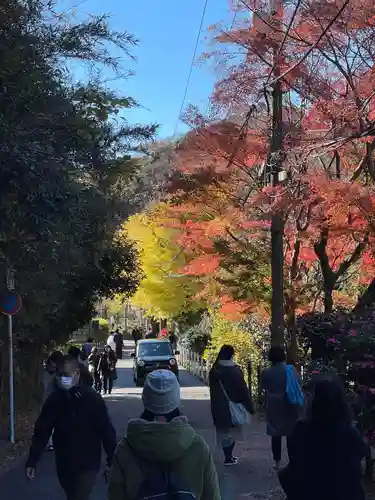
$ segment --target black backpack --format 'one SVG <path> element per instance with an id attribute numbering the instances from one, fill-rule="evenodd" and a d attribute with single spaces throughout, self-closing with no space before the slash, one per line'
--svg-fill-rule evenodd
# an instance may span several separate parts
<path id="1" fill-rule="evenodd" d="M 196 500 L 195 495 L 182 485 L 178 479 L 173 476 L 170 471 L 171 464 L 167 463 L 155 463 L 137 459 L 138 464 L 142 472 L 144 479 L 134 500 Z M 118 465 L 121 467 L 117 460 Z"/>

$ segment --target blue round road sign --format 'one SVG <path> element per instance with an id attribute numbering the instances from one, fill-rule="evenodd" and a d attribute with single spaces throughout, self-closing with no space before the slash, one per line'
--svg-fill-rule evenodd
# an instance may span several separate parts
<path id="1" fill-rule="evenodd" d="M 0 312 L 3 314 L 9 315 L 13 315 L 19 312 L 22 306 L 22 300 L 20 296 L 16 293 L 11 292 L 7 292 L 2 298 L 1 296 L 0 305 Z"/>

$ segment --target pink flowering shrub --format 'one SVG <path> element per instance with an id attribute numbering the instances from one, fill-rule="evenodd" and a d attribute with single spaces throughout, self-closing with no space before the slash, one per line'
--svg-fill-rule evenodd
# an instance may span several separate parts
<path id="1" fill-rule="evenodd" d="M 299 325 L 302 333 L 303 341 L 308 345 L 311 357 L 305 368 L 304 385 L 308 388 L 313 385 L 314 378 L 332 373 L 336 373 L 342 378 L 354 410 L 355 418 L 361 431 L 367 438 L 371 444 L 375 444 L 375 318 L 372 317 L 354 321 L 349 316 L 340 311 L 328 316 L 323 314 L 308 314 L 301 317 Z"/>

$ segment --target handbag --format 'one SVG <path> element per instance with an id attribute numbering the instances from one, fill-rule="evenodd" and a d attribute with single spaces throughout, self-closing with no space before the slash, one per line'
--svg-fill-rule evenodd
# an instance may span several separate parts
<path id="1" fill-rule="evenodd" d="M 112 368 L 114 369 L 111 369 L 109 373 L 109 377 L 114 381 L 116 381 L 118 377 L 117 375 L 117 371 L 116 368 Z"/>
<path id="2" fill-rule="evenodd" d="M 230 400 L 228 395 L 223 386 L 221 381 L 219 381 L 222 390 L 224 395 L 228 402 L 231 417 L 231 421 L 234 426 L 241 426 L 250 423 L 250 416 L 245 406 L 241 403 L 236 403 Z"/>

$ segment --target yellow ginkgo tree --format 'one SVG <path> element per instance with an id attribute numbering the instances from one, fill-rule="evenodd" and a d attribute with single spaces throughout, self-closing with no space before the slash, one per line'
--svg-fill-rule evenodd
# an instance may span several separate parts
<path id="1" fill-rule="evenodd" d="M 171 319 L 183 313 L 202 307 L 202 303 L 198 301 L 195 297 L 199 290 L 199 283 L 194 277 L 182 275 L 181 271 L 186 264 L 186 258 L 182 248 L 177 241 L 178 234 L 174 228 L 169 226 L 164 204 L 158 203 L 148 210 L 130 217 L 124 225 L 122 230 L 127 237 L 134 242 L 138 250 L 142 272 L 144 276 L 137 291 L 131 301 L 134 306 L 143 308 L 150 317 Z"/>

